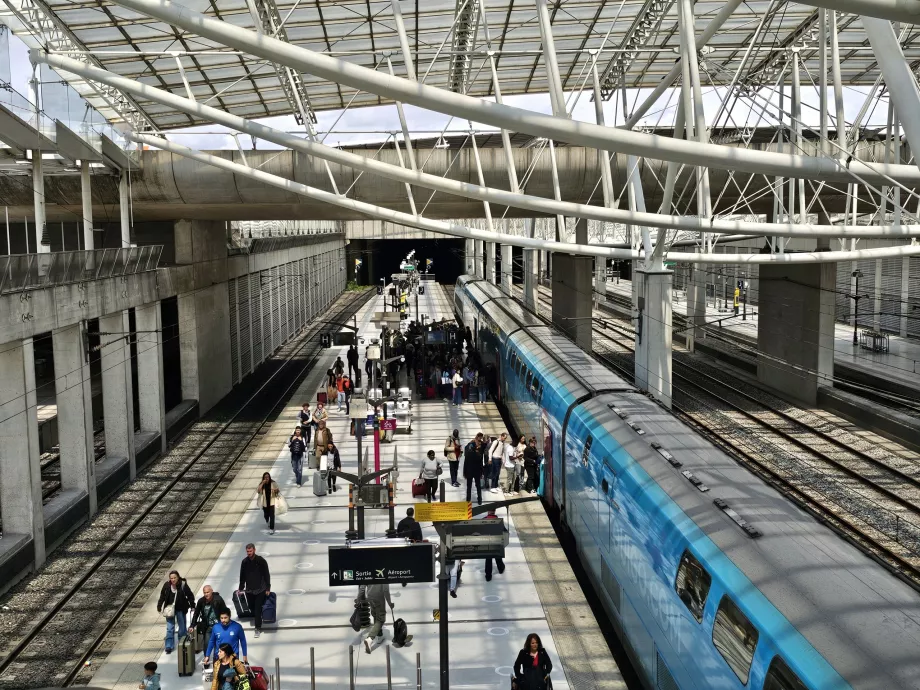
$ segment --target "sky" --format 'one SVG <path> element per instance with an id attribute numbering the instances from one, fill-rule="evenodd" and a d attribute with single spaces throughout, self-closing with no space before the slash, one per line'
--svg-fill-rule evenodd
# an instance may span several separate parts
<path id="1" fill-rule="evenodd" d="M 352 108 L 343 113 L 339 110 L 318 112 L 318 128 L 325 143 L 334 146 L 385 141 L 388 132 L 401 131 L 395 105 Z M 8 79 L 14 90 L 27 97 L 32 70 L 28 57 L 28 49 L 18 38 L 7 33 L 8 47 L 0 43 L 0 80 Z M 192 128 L 169 130 L 167 137 L 190 148 L 206 150 L 228 150 L 238 148 L 229 129 L 216 125 L 204 125 Z M 442 131 L 458 133 L 470 131 L 469 123 L 438 113 L 407 105 L 403 108 L 413 136 L 435 136 Z M 671 88 L 640 122 L 640 126 L 669 126 L 673 124 L 677 94 Z M 588 92 L 567 94 L 567 103 L 573 120 L 595 123 L 595 109 Z M 811 83 L 803 79 L 803 102 L 802 119 L 805 127 L 818 127 L 818 91 Z M 504 103 L 549 115 L 551 111 L 548 94 L 506 96 Z M 869 88 L 850 87 L 843 89 L 846 120 L 853 121 L 863 105 Z M 747 102 L 737 102 L 732 111 L 732 124 L 751 127 L 758 123 L 758 115 Z M 710 126 L 725 94 L 725 88 L 704 88 L 704 108 Z M 304 133 L 304 128 L 296 124 L 293 115 L 258 119 L 260 123 L 294 133 Z M 606 125 L 620 125 L 623 121 L 618 98 L 603 103 Z M 887 100 L 881 100 L 867 122 L 870 126 L 884 127 L 887 115 Z M 645 98 L 651 89 L 629 89 L 628 94 L 630 109 Z M 238 135 L 239 145 L 244 149 L 253 149 L 253 143 L 249 135 Z M 260 141 L 255 146 L 262 151 L 282 148 L 270 142 Z M 778 101 L 777 94 L 764 94 L 759 107 L 768 100 L 775 105 Z M 767 115 L 759 122 L 762 126 L 776 124 L 775 115 Z M 480 131 L 495 131 L 494 127 L 473 122 L 473 129 Z M 336 121 L 335 132 L 327 133 Z"/>

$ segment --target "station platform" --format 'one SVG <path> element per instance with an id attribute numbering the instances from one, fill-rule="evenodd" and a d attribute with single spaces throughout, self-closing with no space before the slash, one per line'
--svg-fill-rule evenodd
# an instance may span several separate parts
<path id="1" fill-rule="evenodd" d="M 176 653 L 164 654 L 165 621 L 155 612 L 158 593 L 169 569 L 178 570 L 198 597 L 206 583 L 230 602 L 247 542 L 253 542 L 270 567 L 273 591 L 278 595 L 278 623 L 264 626 L 261 638 L 254 639 L 252 621 L 244 621 L 250 663 L 274 673 L 275 658 L 280 659 L 281 689 L 310 688 L 311 669 L 315 674 L 317 688 L 348 688 L 350 646 L 353 652 L 356 688 L 387 688 L 385 649 L 366 654 L 362 636 L 348 625 L 358 587 L 329 587 L 327 547 L 344 544 L 348 525 L 346 481 L 338 479 L 338 491 L 321 497 L 314 496 L 306 468 L 303 488 L 296 487 L 286 446 L 303 400 L 314 402 L 326 370 L 345 349 L 331 348 L 317 364 L 175 562 L 165 567 L 149 589 L 150 595 L 90 681 L 94 687 L 128 690 L 137 687 L 144 662 L 157 661 L 163 690 L 197 690 L 202 687 L 200 659 L 194 676 L 178 677 Z M 458 593 L 449 605 L 451 688 L 509 688 L 513 663 L 529 632 L 539 634 L 553 662 L 553 688 L 626 688 L 621 675 L 541 505 L 537 502 L 499 511 L 510 531 L 505 572 L 486 583 L 482 561 L 466 561 Z M 504 430 L 498 409 L 491 403 L 454 406 L 444 400 L 414 401 L 412 434 L 396 432 L 391 443 L 381 443 L 381 467 L 395 459 L 398 465 L 396 522 L 405 516 L 407 507 L 419 501 L 411 496 L 411 485 L 429 448 L 442 458 L 444 441 L 455 427 L 464 443 L 479 432 L 496 433 Z M 413 641 L 403 648 L 391 648 L 392 688 L 416 688 L 416 654 L 420 655 L 423 688 L 439 687 L 439 626 L 432 613 L 438 606 L 437 582 L 390 587 L 396 615 L 406 620 Z M 270 471 L 290 505 L 290 512 L 276 519 L 276 534 L 270 535 L 256 502 L 256 488 L 264 471 Z M 331 404 L 329 425 L 340 451 L 344 472 L 358 471 L 357 440 L 349 434 L 349 419 Z M 418 310 L 432 320 L 452 317 L 452 308 L 443 288 L 428 282 Z M 382 541 L 388 524 L 387 511 L 366 510 L 366 538 Z M 358 314 L 359 325 L 365 338 L 380 331 L 371 321 L 374 311 L 384 310 L 380 296 Z M 462 489 L 447 486 L 446 500 L 465 500 L 465 482 Z M 422 523 L 425 539 L 438 539 L 430 523 Z M 388 614 L 384 646 L 392 640 L 392 621 Z M 363 446 L 373 448 L 373 439 L 368 433 Z M 485 492 L 484 501 L 502 497 Z M 312 648 L 316 667 L 309 668 Z"/>
<path id="2" fill-rule="evenodd" d="M 835 326 L 834 351 L 835 364 L 841 365 L 868 379 L 875 378 L 899 386 L 905 386 L 915 391 L 920 391 L 920 341 L 889 334 L 889 352 L 874 352 L 853 344 L 853 326 L 837 322 Z M 748 305 L 747 319 L 740 316 L 721 321 L 721 328 L 733 334 L 747 338 L 755 345 L 757 340 L 758 318 L 756 306 Z M 622 298 L 631 298 L 632 285 L 630 280 L 607 281 L 608 294 L 615 294 Z M 681 291 L 675 291 L 672 305 L 674 314 L 686 315 L 687 303 L 686 298 Z M 730 311 L 723 311 L 716 307 L 707 305 L 706 321 L 714 321 L 731 315 Z M 713 324 L 710 329 L 717 330 L 720 324 Z"/>

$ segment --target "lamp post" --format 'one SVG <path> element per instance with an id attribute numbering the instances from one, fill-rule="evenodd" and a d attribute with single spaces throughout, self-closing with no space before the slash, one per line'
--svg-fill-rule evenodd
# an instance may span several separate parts
<path id="1" fill-rule="evenodd" d="M 858 345 L 858 309 L 860 296 L 859 293 L 859 279 L 863 276 L 861 270 L 857 269 L 850 274 L 855 278 L 855 282 L 853 298 L 854 300 L 854 320 L 853 343 L 854 346 Z"/>

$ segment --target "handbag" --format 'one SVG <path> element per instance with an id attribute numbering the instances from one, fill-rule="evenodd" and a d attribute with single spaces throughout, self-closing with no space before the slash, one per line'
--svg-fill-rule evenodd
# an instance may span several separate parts
<path id="1" fill-rule="evenodd" d="M 175 604 L 168 604 L 163 607 L 161 612 L 164 618 L 175 618 Z"/>
<path id="2" fill-rule="evenodd" d="M 288 512 L 289 506 L 284 496 L 279 494 L 275 498 L 275 511 L 276 515 L 281 516 Z"/>

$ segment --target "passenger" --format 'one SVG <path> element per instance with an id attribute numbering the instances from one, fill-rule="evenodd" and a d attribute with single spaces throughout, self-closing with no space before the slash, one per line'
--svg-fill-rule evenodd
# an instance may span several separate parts
<path id="1" fill-rule="evenodd" d="M 336 482 L 337 477 L 331 470 L 340 471 L 342 468 L 339 451 L 335 444 L 330 440 L 326 447 L 327 465 L 327 490 L 331 492 L 337 491 Z"/>
<path id="2" fill-rule="evenodd" d="M 493 558 L 485 558 L 485 577 L 486 581 L 491 581 L 492 577 Z M 495 560 L 497 565 L 498 573 L 503 574 L 505 566 L 502 558 L 496 556 Z M 487 519 L 499 519 L 494 508 L 490 509 L 485 517 Z M 504 531 L 507 532 L 507 528 L 502 520 L 502 526 Z"/>
<path id="3" fill-rule="evenodd" d="M 234 649 L 230 644 L 224 643 L 219 646 L 210 690 L 236 690 L 238 686 L 238 678 L 247 678 L 247 670 L 245 665 L 234 653 Z"/>
<path id="4" fill-rule="evenodd" d="M 454 429 L 452 435 L 447 438 L 444 448 L 444 455 L 448 460 L 450 470 L 451 486 L 455 487 L 459 487 L 458 476 L 459 462 L 462 452 L 462 448 L 459 441 L 459 430 Z"/>
<path id="5" fill-rule="evenodd" d="M 384 641 L 383 630 L 386 620 L 387 603 L 391 608 L 393 607 L 388 584 L 374 584 L 366 587 L 365 596 L 369 604 L 371 613 L 374 621 L 364 642 L 366 653 L 371 654 L 372 646 L 378 646 Z"/>
<path id="6" fill-rule="evenodd" d="M 299 418 L 301 433 L 301 435 L 307 445 L 309 445 L 312 435 L 313 426 L 312 425 L 312 414 L 309 403 L 305 401 L 299 414 Z"/>
<path id="7" fill-rule="evenodd" d="M 422 463 L 419 477 L 426 481 L 426 493 L 427 501 L 430 503 L 435 496 L 438 482 L 438 477 L 443 471 L 440 463 L 436 458 L 435 450 L 428 450 L 427 457 Z"/>
<path id="8" fill-rule="evenodd" d="M 263 557 L 256 555 L 255 545 L 251 543 L 246 545 L 246 556 L 241 563 L 239 579 L 239 590 L 246 593 L 254 618 L 255 638 L 259 638 L 261 634 L 262 620 L 262 610 L 266 597 L 271 591 L 270 573 L 267 563 Z"/>
<path id="9" fill-rule="evenodd" d="M 338 406 L 337 411 L 341 412 L 343 407 L 346 402 L 346 397 L 344 389 L 344 377 L 339 375 L 336 379 L 336 397 Z"/>
<path id="10" fill-rule="evenodd" d="M 273 535 L 275 531 L 275 507 L 277 498 L 280 494 L 280 490 L 277 483 L 273 481 L 269 472 L 264 472 L 260 483 L 257 490 L 259 496 L 264 518 L 269 528 L 269 533 Z"/>
<path id="11" fill-rule="evenodd" d="M 466 480 L 467 485 L 466 500 L 469 503 L 472 499 L 472 488 L 475 483 L 477 494 L 477 501 L 478 505 L 482 505 L 482 489 L 480 483 L 483 471 L 482 449 L 482 434 L 480 433 L 471 441 L 467 445 L 464 451 L 464 457 L 463 476 Z"/>
<path id="12" fill-rule="evenodd" d="M 515 495 L 514 488 L 517 476 L 517 471 L 515 463 L 515 455 L 516 451 L 515 446 L 508 442 L 507 436 L 503 435 L 505 438 L 502 444 L 502 477 L 501 484 L 505 495 Z"/>
<path id="13" fill-rule="evenodd" d="M 207 666 L 210 662 L 211 655 L 225 646 L 230 646 L 230 652 L 238 657 L 242 653 L 243 662 L 248 662 L 246 637 L 242 625 L 236 621 L 231 621 L 231 613 L 227 607 L 219 611 L 219 623 L 213 627 L 203 660 L 203 665 Z"/>
<path id="14" fill-rule="evenodd" d="M 301 436 L 300 427 L 294 429 L 294 432 L 288 445 L 291 455 L 291 463 L 295 478 L 296 486 L 302 487 L 302 472 L 304 455 L 307 449 L 306 443 Z"/>
<path id="15" fill-rule="evenodd" d="M 524 489 L 531 494 L 536 494 L 538 486 L 538 470 L 540 461 L 538 452 L 536 446 L 536 439 L 532 436 L 527 447 L 524 451 L 524 468 L 527 475 L 527 479 Z"/>
<path id="16" fill-rule="evenodd" d="M 527 636 L 524 647 L 519 653 L 514 665 L 514 676 L 519 688 L 523 690 L 546 690 L 552 668 L 552 663 L 546 651 L 543 647 L 539 636 L 534 632 Z"/>
<path id="17" fill-rule="evenodd" d="M 462 568 L 465 562 L 460 560 L 457 560 L 451 563 L 450 572 L 449 589 L 449 593 L 452 598 L 457 598 L 457 590 L 461 582 Z"/>
<path id="18" fill-rule="evenodd" d="M 526 437 L 521 435 L 518 443 L 514 449 L 515 477 L 515 483 L 512 492 L 513 495 L 519 492 L 523 493 L 525 484 L 524 471 L 524 452 L 527 448 Z"/>
<path id="19" fill-rule="evenodd" d="M 315 459 L 312 469 L 318 469 L 320 458 L 325 452 L 328 444 L 334 442 L 333 436 L 331 430 L 327 428 L 326 421 L 321 421 L 314 437 L 315 451 L 314 455 Z"/>
<path id="20" fill-rule="evenodd" d="M 333 366 L 333 371 L 336 376 L 339 377 L 343 375 L 345 370 L 345 364 L 342 359 L 341 356 L 337 356 L 336 360 Z"/>
<path id="21" fill-rule="evenodd" d="M 503 432 L 499 438 L 493 438 L 489 448 L 490 470 L 491 487 L 490 489 L 491 493 L 499 493 L 499 480 L 503 464 L 504 448 L 506 444 L 507 434 Z M 486 481 L 487 487 L 490 482 Z"/>
<path id="22" fill-rule="evenodd" d="M 195 605 L 194 594 L 186 582 L 176 570 L 169 571 L 168 580 L 162 586 L 156 610 L 166 618 L 165 651 L 168 655 L 173 652 L 177 622 L 179 639 L 187 635 L 186 616 L 188 611 L 194 609 Z"/>
<path id="23" fill-rule="evenodd" d="M 160 679 L 160 675 L 157 671 L 157 664 L 154 662 L 147 662 L 144 666 L 144 676 L 138 686 L 138 690 L 161 690 Z"/>
<path id="24" fill-rule="evenodd" d="M 414 507 L 408 507 L 406 513 L 406 517 L 401 520 L 397 526 L 397 536 L 403 538 L 419 542 L 423 541 L 422 529 L 419 523 L 414 519 Z"/>
<path id="25" fill-rule="evenodd" d="M 350 403 L 351 397 L 354 392 L 354 385 L 352 381 L 348 376 L 343 376 L 343 390 L 345 397 L 346 415 L 350 415 Z"/>
<path id="26" fill-rule="evenodd" d="M 202 636 L 205 640 L 209 640 L 213 629 L 219 622 L 219 612 L 226 608 L 226 604 L 219 593 L 215 593 L 210 585 L 205 585 L 203 589 L 203 595 L 198 601 L 195 607 L 188 630 L 189 635 L 193 635 L 197 629 L 201 629 Z"/>
<path id="27" fill-rule="evenodd" d="M 351 378 L 355 378 L 355 372 L 360 373 L 359 362 L 359 353 L 356 346 L 353 344 L 349 346 L 346 357 L 348 364 L 348 373 Z"/>
<path id="28" fill-rule="evenodd" d="M 330 369 L 327 372 L 326 401 L 326 405 L 331 405 L 333 400 L 336 400 L 338 392 L 337 385 L 337 377 L 332 368 Z"/>
<path id="29" fill-rule="evenodd" d="M 324 403 L 318 401 L 316 408 L 313 413 L 312 420 L 313 430 L 315 434 L 321 421 L 325 423 L 328 419 L 328 415 Z"/>
<path id="30" fill-rule="evenodd" d="M 464 381 L 462 374 L 459 370 L 454 370 L 450 379 L 453 389 L 453 404 L 457 406 L 462 404 L 462 388 Z"/>

